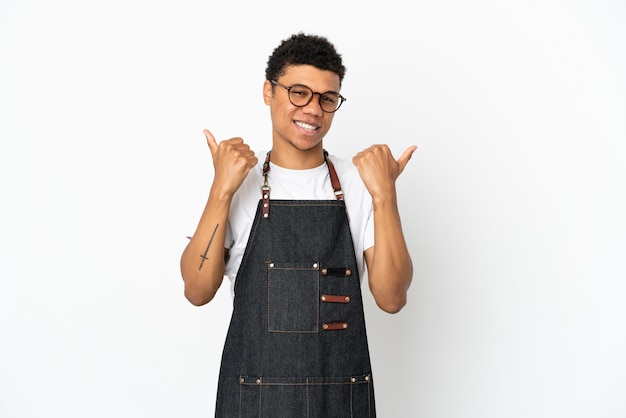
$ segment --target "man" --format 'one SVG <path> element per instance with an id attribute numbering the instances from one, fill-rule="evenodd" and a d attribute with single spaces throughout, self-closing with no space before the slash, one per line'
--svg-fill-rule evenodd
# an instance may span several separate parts
<path id="1" fill-rule="evenodd" d="M 396 313 L 404 306 L 412 275 L 412 265 L 402 230 L 397 204 L 395 182 L 417 147 L 411 145 L 396 162 L 386 145 L 374 145 L 357 154 L 351 162 L 329 156 L 322 143 L 344 98 L 339 92 L 345 72 L 341 57 L 327 38 L 299 33 L 283 41 L 269 57 L 263 89 L 264 103 L 269 106 L 272 124 L 272 146 L 270 152 L 255 154 L 240 137 L 217 142 L 209 130 L 204 131 L 213 161 L 215 173 L 207 202 L 196 231 L 182 254 L 181 267 L 187 299 L 196 306 L 211 302 L 225 275 L 229 277 L 235 304 L 221 362 L 216 411 L 216 417 L 251 416 L 308 417 L 375 417 L 373 386 L 360 287 L 366 263 L 369 287 L 379 307 L 388 313 Z"/>

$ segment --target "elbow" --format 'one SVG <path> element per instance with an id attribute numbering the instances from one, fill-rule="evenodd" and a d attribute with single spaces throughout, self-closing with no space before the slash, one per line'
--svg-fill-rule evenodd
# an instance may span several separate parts
<path id="1" fill-rule="evenodd" d="M 185 284 L 184 294 L 185 298 L 194 306 L 201 306 L 206 304 L 210 302 L 214 298 L 216 291 L 208 291 L 192 286 Z"/>
<path id="2" fill-rule="evenodd" d="M 382 310 L 387 313 L 391 314 L 395 314 L 401 311 L 406 304 L 406 295 L 401 296 L 384 300 L 385 301 L 376 299 L 377 306 Z"/>
<path id="3" fill-rule="evenodd" d="M 401 311 L 407 303 L 407 295 L 412 279 L 413 272 L 411 263 L 409 258 L 408 263 L 403 263 L 404 268 L 396 270 L 386 267 L 372 272 L 369 276 L 369 287 L 377 306 L 386 313 L 395 314 Z M 386 272 L 381 274 L 380 271 Z"/>
<path id="4" fill-rule="evenodd" d="M 370 282 L 370 290 L 378 307 L 385 312 L 391 314 L 395 314 L 401 311 L 407 303 L 407 297 L 410 280 L 407 283 L 397 284 L 390 286 L 377 286 L 372 282 Z"/>
<path id="5" fill-rule="evenodd" d="M 186 269 L 181 268 L 181 273 L 184 285 L 184 296 L 193 306 L 202 306 L 212 301 L 222 283 L 223 275 L 215 277 L 213 276 L 201 276 L 197 274 L 197 272 L 184 270 Z"/>
<path id="6" fill-rule="evenodd" d="M 201 297 L 194 294 L 191 294 L 187 292 L 185 292 L 185 296 L 188 301 L 193 305 L 196 306 L 201 306 L 206 304 L 212 300 L 212 298 Z"/>
<path id="7" fill-rule="evenodd" d="M 393 314 L 400 312 L 407 302 L 407 291 L 396 288 L 392 290 L 390 289 L 384 289 L 371 288 L 372 294 L 377 306 L 386 313 Z"/>

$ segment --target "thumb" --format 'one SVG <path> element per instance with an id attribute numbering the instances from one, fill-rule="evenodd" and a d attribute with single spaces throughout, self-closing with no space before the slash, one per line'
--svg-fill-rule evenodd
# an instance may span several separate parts
<path id="1" fill-rule="evenodd" d="M 204 128 L 203 132 L 206 138 L 207 142 L 208 145 L 212 155 L 216 152 L 218 147 L 216 139 L 210 131 Z"/>
<path id="2" fill-rule="evenodd" d="M 399 168 L 399 172 L 398 174 L 402 173 L 408 162 L 411 159 L 412 155 L 417 148 L 417 146 L 410 146 L 412 147 L 407 148 L 400 157 L 397 161 Z"/>

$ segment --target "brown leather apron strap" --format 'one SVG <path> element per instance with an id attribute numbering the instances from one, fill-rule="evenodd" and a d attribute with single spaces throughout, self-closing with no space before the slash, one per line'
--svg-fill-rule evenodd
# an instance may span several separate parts
<path id="1" fill-rule="evenodd" d="M 270 157 L 271 151 L 267 151 L 266 158 L 263 167 L 262 173 L 265 181 L 261 187 L 262 197 L 262 218 L 269 218 L 270 198 L 270 193 L 271 189 L 268 183 L 268 174 L 270 170 Z M 332 187 L 337 200 L 343 200 L 344 197 L 340 182 L 333 164 L 330 158 L 328 158 L 328 151 L 323 150 L 325 161 L 328 167 Z"/>
<path id="2" fill-rule="evenodd" d="M 320 296 L 320 300 L 321 302 L 332 303 L 341 303 L 345 304 L 350 303 L 350 299 L 351 300 L 349 296 L 341 295 L 332 295 L 324 294 Z"/>
<path id="3" fill-rule="evenodd" d="M 322 330 L 326 331 L 339 330 L 344 330 L 348 329 L 348 323 L 346 322 L 337 322 L 333 323 L 326 323 L 322 324 Z"/>
<path id="4" fill-rule="evenodd" d="M 328 158 L 328 152 L 324 149 L 324 154 L 325 160 L 328 166 L 332 186 L 334 190 L 337 200 L 343 200 L 343 194 L 340 182 L 333 164 L 330 158 Z"/>
<path id="5" fill-rule="evenodd" d="M 264 184 L 261 186 L 262 198 L 263 203 L 262 204 L 262 214 L 263 218 L 269 218 L 269 203 L 270 193 L 271 189 L 268 183 L 268 179 L 270 156 L 271 151 L 268 151 L 266 157 L 263 167 Z"/>

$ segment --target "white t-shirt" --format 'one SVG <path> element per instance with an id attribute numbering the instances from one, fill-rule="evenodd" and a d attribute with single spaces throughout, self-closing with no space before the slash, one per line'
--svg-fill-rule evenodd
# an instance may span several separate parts
<path id="1" fill-rule="evenodd" d="M 225 245 L 229 250 L 229 258 L 225 267 L 225 275 L 231 280 L 231 295 L 234 295 L 234 286 L 238 270 L 247 244 L 261 192 L 260 188 L 263 183 L 262 168 L 267 152 L 256 154 L 260 162 L 250 172 L 234 196 L 230 210 Z M 355 166 L 349 161 L 332 156 L 329 156 L 335 167 L 344 195 L 357 262 L 359 277 L 363 278 L 365 272 L 364 251 L 374 245 L 374 235 L 373 214 L 371 197 L 364 184 Z M 270 199 L 275 200 L 332 200 L 336 199 L 331 182 L 328 168 L 325 163 L 313 169 L 299 170 L 286 169 L 270 162 L 270 170 L 268 176 L 268 183 L 271 188 Z"/>

